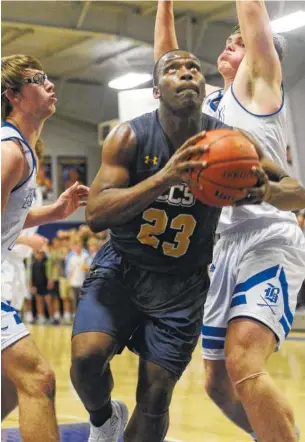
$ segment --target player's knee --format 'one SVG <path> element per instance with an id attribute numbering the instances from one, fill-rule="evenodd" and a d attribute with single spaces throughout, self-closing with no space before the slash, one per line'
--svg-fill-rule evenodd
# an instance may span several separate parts
<path id="1" fill-rule="evenodd" d="M 40 391 L 41 394 L 45 395 L 49 398 L 53 400 L 55 397 L 56 387 L 56 383 L 55 374 L 52 369 L 48 367 L 47 369 L 44 369 L 39 372 L 38 387 Z"/>
<path id="2" fill-rule="evenodd" d="M 260 359 L 257 354 L 253 355 L 245 345 L 244 347 L 242 344 L 238 344 L 232 347 L 226 355 L 226 367 L 229 375 L 233 383 L 238 381 L 244 377 L 252 374 L 252 373 L 261 371 L 263 368 L 263 361 L 260 362 Z"/>
<path id="3" fill-rule="evenodd" d="M 220 383 L 220 378 L 215 375 L 211 374 L 208 374 L 210 375 L 206 377 L 205 384 L 205 390 L 208 395 L 212 401 L 218 405 L 220 405 L 225 402 L 227 401 L 228 396 L 228 392 L 225 386 L 221 381 Z"/>
<path id="4" fill-rule="evenodd" d="M 91 378 L 102 374 L 107 364 L 107 355 L 100 351 L 92 349 L 93 350 L 87 349 L 86 351 L 78 352 L 73 352 L 72 356 L 71 375 L 76 382 L 79 380 L 89 382 Z"/>
<path id="5" fill-rule="evenodd" d="M 92 377 L 101 376 L 109 367 L 109 362 L 115 352 L 116 346 L 116 342 L 109 335 L 104 335 L 101 337 L 89 337 L 84 333 L 75 336 L 72 341 L 72 355 L 71 376 L 73 380 L 77 382 L 79 378 L 82 381 L 87 380 L 89 383 Z"/>
<path id="6" fill-rule="evenodd" d="M 55 375 L 53 371 L 49 366 L 44 360 L 40 360 L 35 364 L 33 364 L 32 369 L 26 373 L 24 377 L 21 378 L 17 384 L 17 388 L 19 392 L 23 392 L 28 395 L 36 397 L 46 396 L 53 401 L 55 397 L 56 385 Z"/>
<path id="7" fill-rule="evenodd" d="M 163 379 L 155 379 L 155 380 L 140 391 L 137 392 L 137 404 L 140 408 L 142 412 L 149 414 L 156 415 L 160 415 L 165 413 L 168 411 L 172 396 L 173 389 L 174 387 L 174 383 L 166 377 Z"/>

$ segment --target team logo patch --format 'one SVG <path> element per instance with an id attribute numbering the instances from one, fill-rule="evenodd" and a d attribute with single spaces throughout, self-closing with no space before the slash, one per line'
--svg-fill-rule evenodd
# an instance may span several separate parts
<path id="1" fill-rule="evenodd" d="M 271 283 L 267 283 L 267 287 L 264 291 L 264 292 L 263 296 L 261 293 L 260 297 L 262 301 L 263 302 L 259 302 L 256 304 L 260 307 L 266 307 L 270 309 L 275 316 L 276 313 L 274 309 L 275 309 L 279 299 L 279 295 L 281 291 L 282 290 L 278 287 L 277 287 Z"/>
<path id="2" fill-rule="evenodd" d="M 150 157 L 148 154 L 146 157 L 145 155 L 144 162 L 145 164 L 149 164 L 156 165 L 158 164 L 158 157 L 156 156 Z"/>

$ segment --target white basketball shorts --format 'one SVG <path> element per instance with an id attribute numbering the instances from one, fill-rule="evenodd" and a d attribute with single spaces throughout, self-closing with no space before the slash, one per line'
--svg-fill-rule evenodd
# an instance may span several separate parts
<path id="1" fill-rule="evenodd" d="M 8 347 L 18 341 L 25 336 L 29 335 L 29 332 L 23 323 L 18 313 L 15 308 L 11 307 L 7 302 L 1 301 L 1 351 L 5 350 Z"/>
<path id="2" fill-rule="evenodd" d="M 22 259 L 18 257 L 14 257 L 8 256 L 2 264 L 1 271 L 1 288 L 2 298 L 12 306 L 19 311 L 21 310 L 25 299 L 32 299 L 28 289 L 27 285 L 26 276 L 26 272 L 24 264 Z"/>
<path id="3" fill-rule="evenodd" d="M 222 235 L 214 248 L 213 261 L 210 267 L 211 277 L 211 284 L 205 306 L 202 331 L 203 358 L 211 360 L 225 359 L 224 350 L 227 325 L 230 320 L 239 317 L 246 317 L 254 319 L 264 324 L 272 330 L 278 339 L 278 349 L 290 330 L 293 322 L 298 293 L 305 277 L 305 238 L 297 224 L 285 222 L 274 223 L 267 227 L 260 230 L 253 230 L 246 233 L 234 233 Z"/>

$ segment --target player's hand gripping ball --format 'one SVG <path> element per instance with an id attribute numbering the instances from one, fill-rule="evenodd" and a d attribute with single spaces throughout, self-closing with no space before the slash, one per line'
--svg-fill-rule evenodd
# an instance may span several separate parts
<path id="1" fill-rule="evenodd" d="M 206 166 L 200 169 L 195 169 L 190 172 L 192 182 L 191 189 L 192 193 L 203 203 L 207 205 L 216 207 L 233 206 L 240 200 L 244 199 L 247 195 L 245 189 L 250 188 L 256 185 L 258 180 L 258 175 L 251 169 L 254 167 L 260 167 L 260 161 L 256 150 L 254 146 L 248 138 L 239 132 L 229 129 L 217 129 L 212 131 L 208 131 L 204 137 L 195 144 L 208 146 L 207 151 L 196 155 L 191 159 L 197 161 L 199 159 L 207 163 Z"/>

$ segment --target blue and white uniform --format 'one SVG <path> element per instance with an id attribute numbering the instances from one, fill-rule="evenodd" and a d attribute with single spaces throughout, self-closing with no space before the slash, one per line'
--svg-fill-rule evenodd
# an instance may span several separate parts
<path id="1" fill-rule="evenodd" d="M 298 292 L 305 277 L 305 241 L 293 212 L 279 210 L 265 202 L 260 205 L 248 205 L 234 208 L 230 207 L 223 208 L 217 231 L 221 237 L 215 246 L 211 268 L 211 284 L 205 307 L 202 334 L 203 354 L 206 359 L 224 359 L 224 345 L 228 321 L 237 317 L 247 317 L 255 319 L 269 327 L 277 337 L 279 346 L 290 331 L 294 316 Z M 222 89 L 212 93 L 206 99 L 203 111 L 208 114 L 217 118 L 228 125 L 247 130 L 257 139 L 267 157 L 287 170 L 286 149 L 288 142 L 284 95 L 282 104 L 277 112 L 267 115 L 256 115 L 247 111 L 234 95 L 234 83 L 224 94 Z"/>
<path id="2" fill-rule="evenodd" d="M 31 247 L 21 244 L 16 244 L 6 258 L 2 264 L 1 273 L 1 290 L 6 302 L 13 307 L 19 312 L 22 308 L 25 299 L 32 299 L 27 286 L 26 271 L 24 261 L 25 259 L 30 257 L 33 251 Z M 42 206 L 42 194 L 41 189 L 37 186 L 35 193 L 35 195 L 32 206 Z M 30 237 L 36 233 L 39 226 L 28 228 L 21 231 L 21 235 L 24 236 Z"/>
<path id="3" fill-rule="evenodd" d="M 17 239 L 21 232 L 29 210 L 35 197 L 36 185 L 36 159 L 33 151 L 18 129 L 12 124 L 5 122 L 1 128 L 1 141 L 18 140 L 19 143 L 29 164 L 29 174 L 27 178 L 13 189 L 11 193 L 4 213 L 1 221 L 1 247 L 2 263 L 8 257 L 12 250 Z M 28 331 L 22 322 L 15 308 L 11 306 L 5 301 L 6 297 L 2 290 L 1 299 L 1 351 L 30 333 Z"/>

